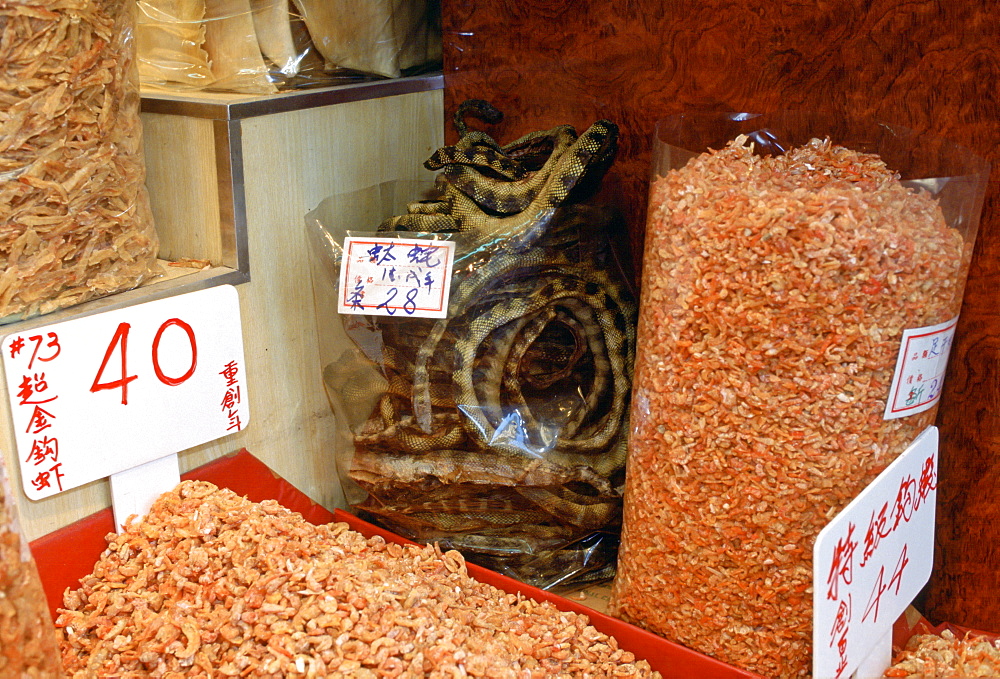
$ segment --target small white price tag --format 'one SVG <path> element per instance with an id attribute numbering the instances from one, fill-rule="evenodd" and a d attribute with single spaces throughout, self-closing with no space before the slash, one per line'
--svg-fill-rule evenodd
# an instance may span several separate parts
<path id="1" fill-rule="evenodd" d="M 24 491 L 29 498 L 38 500 L 244 429 L 250 420 L 238 295 L 233 286 L 217 286 L 208 289 L 10 334 L 1 344 Z"/>
<path id="2" fill-rule="evenodd" d="M 914 443 L 867 487 L 821 531 L 814 546 L 814 573 L 813 676 L 817 679 L 846 678 L 869 657 L 929 578 L 932 570 L 937 479 L 938 429 L 930 426 Z"/>
<path id="3" fill-rule="evenodd" d="M 944 380 L 949 354 L 958 320 L 957 316 L 947 322 L 918 329 L 904 330 L 888 402 L 884 414 L 884 419 L 893 419 L 918 413 L 933 407 L 940 397 Z"/>
<path id="4" fill-rule="evenodd" d="M 348 314 L 435 318 L 445 318 L 447 314 L 449 293 L 455 254 L 455 243 L 451 241 L 373 237 L 346 237 L 339 281 L 338 312 Z"/>

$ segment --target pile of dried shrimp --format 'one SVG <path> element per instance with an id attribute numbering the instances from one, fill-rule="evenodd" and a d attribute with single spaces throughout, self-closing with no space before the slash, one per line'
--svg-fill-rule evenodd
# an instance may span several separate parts
<path id="1" fill-rule="evenodd" d="M 958 639 L 951 630 L 945 630 L 939 635 L 933 634 L 917 635 L 911 638 L 906 647 L 895 657 L 893 665 L 885 673 L 885 677 L 912 679 L 992 677 L 1000 677 L 1000 641 L 991 641 L 981 636 L 967 635 Z"/>
<path id="2" fill-rule="evenodd" d="M 469 577 L 461 554 L 428 546 L 404 546 L 362 536 L 343 523 L 314 526 L 272 500 L 256 504 L 206 482 L 187 481 L 159 498 L 144 521 L 130 523 L 122 534 L 114 535 L 91 575 L 83 579 L 79 590 L 67 592 L 56 625 L 63 631 L 62 660 L 69 676 L 194 676 L 453 677 L 654 677 L 659 675 L 590 624 L 587 617 L 505 592 Z"/>

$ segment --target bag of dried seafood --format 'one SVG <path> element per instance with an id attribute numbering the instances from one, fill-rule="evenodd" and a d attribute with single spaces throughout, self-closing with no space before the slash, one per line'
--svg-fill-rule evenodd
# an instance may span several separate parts
<path id="1" fill-rule="evenodd" d="M 223 91 L 265 95 L 292 89 L 343 84 L 386 77 L 391 79 L 428 70 L 441 61 L 440 8 L 437 0 L 279 0 L 138 0 L 138 29 L 139 68 L 143 86 L 150 89 Z"/>
<path id="2" fill-rule="evenodd" d="M 18 320 L 138 286 L 156 274 L 157 239 L 144 185 L 145 173 L 139 113 L 139 93 L 132 37 L 134 4 L 129 0 L 67 0 L 56 3 L 31 3 L 24 0 L 8 0 L 0 8 L 0 103 L 0 321 Z"/>
<path id="3" fill-rule="evenodd" d="M 52 679 L 63 676 L 56 633 L 34 559 L 19 526 L 17 506 L 2 458 L 0 458 L 0 677 L 26 677 Z"/>
<path id="4" fill-rule="evenodd" d="M 626 619 L 726 662 L 771 677 L 807 676 L 811 670 L 813 546 L 817 533 L 934 420 L 941 383 L 921 374 L 900 382 L 897 367 L 904 332 L 932 327 L 941 333 L 934 364 L 942 369 L 962 299 L 987 172 L 983 163 L 962 148 L 896 127 L 812 115 L 680 115 L 661 122 L 657 130 L 643 264 L 636 366 L 622 540 L 611 610 Z"/>
<path id="5" fill-rule="evenodd" d="M 469 560 L 541 587 L 609 577 L 614 565 L 620 514 L 636 308 L 613 241 L 625 242 L 621 218 L 593 193 L 613 156 L 617 128 L 601 120 L 579 135 L 569 125 L 531 134 L 502 147 L 482 132 L 467 129 L 461 115 L 470 108 L 485 116 L 492 109 L 482 102 L 470 102 L 456 116 L 461 136 L 457 145 L 439 149 L 425 165 L 441 171 L 434 197 L 405 208 L 373 189 L 367 211 L 360 195 L 332 198 L 308 218 L 325 268 L 330 287 L 317 297 L 318 316 L 329 318 L 338 303 L 341 311 L 320 334 L 341 339 L 324 350 L 324 381 L 345 440 L 339 467 L 347 500 L 355 511 L 404 536 L 461 551 Z M 430 250 L 443 252 L 454 247 L 452 275 L 434 268 L 428 260 Z M 355 262 L 380 260 L 396 255 L 388 264 L 355 275 Z M 343 225 L 379 224 L 378 233 L 347 232 Z M 437 316 L 420 318 L 415 308 L 436 305 Z M 411 202 L 419 192 L 404 193 Z"/>

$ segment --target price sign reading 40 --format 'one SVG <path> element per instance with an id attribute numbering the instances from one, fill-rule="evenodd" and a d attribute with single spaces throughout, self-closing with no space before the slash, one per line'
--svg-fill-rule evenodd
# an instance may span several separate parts
<path id="1" fill-rule="evenodd" d="M 218 287 L 9 334 L 2 340 L 3 359 L 24 491 L 29 498 L 37 500 L 243 430 L 250 421 L 238 296 L 233 286 Z"/>
<path id="2" fill-rule="evenodd" d="M 178 318 L 170 318 L 161 324 L 155 335 L 152 346 L 152 366 L 157 378 L 165 385 L 176 386 L 191 378 L 196 368 L 198 355 L 196 338 L 191 325 Z M 105 354 L 103 361 L 91 387 L 91 392 L 121 389 L 121 403 L 127 405 L 128 383 L 136 379 L 138 375 L 128 374 L 128 361 L 127 346 L 131 323 L 120 322 Z M 162 368 L 160 346 L 165 330 L 171 327 L 179 327 L 186 334 L 190 352 L 186 370 L 178 377 L 168 377 Z M 103 382 L 106 369 L 117 349 L 122 364 L 120 377 Z"/>

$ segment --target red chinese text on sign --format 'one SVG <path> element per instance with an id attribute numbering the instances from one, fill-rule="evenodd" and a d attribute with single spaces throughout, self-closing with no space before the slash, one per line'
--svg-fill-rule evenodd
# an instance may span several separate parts
<path id="1" fill-rule="evenodd" d="M 932 569 L 937 473 L 938 431 L 931 426 L 871 484 L 821 531 L 814 546 L 814 591 L 813 672 L 816 679 L 848 677 L 862 663 L 927 581 Z"/>

